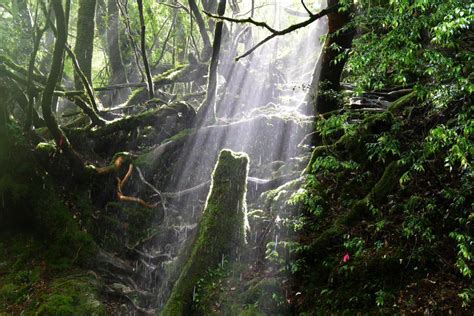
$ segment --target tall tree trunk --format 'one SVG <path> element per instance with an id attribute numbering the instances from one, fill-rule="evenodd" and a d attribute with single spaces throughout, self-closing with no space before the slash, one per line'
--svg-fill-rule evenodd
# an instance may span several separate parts
<path id="1" fill-rule="evenodd" d="M 84 165 L 78 155 L 72 148 L 70 142 L 60 128 L 51 110 L 54 90 L 57 83 L 59 81 L 62 70 L 63 57 L 67 40 L 67 26 L 66 22 L 68 13 L 63 10 L 62 1 L 52 1 L 56 19 L 56 28 L 57 32 L 53 55 L 52 63 L 45 88 L 44 89 L 41 102 L 42 113 L 46 124 L 57 145 L 65 154 L 71 164 L 72 172 L 77 176 L 82 176 L 85 170 Z M 68 4 L 66 8 L 70 8 Z"/>
<path id="2" fill-rule="evenodd" d="M 218 9 L 218 2 L 220 1 L 214 0 L 202 0 L 202 5 L 205 11 L 209 12 L 210 13 L 215 14 Z M 213 19 L 209 19 L 208 22 L 209 30 L 211 30 L 213 29 L 215 25 L 215 21 Z"/>
<path id="3" fill-rule="evenodd" d="M 221 46 L 222 34 L 224 24 L 222 20 L 216 23 L 215 32 L 213 44 L 213 49 L 211 61 L 209 69 L 209 75 L 206 99 L 205 99 L 203 103 L 198 110 L 198 119 L 200 120 L 199 124 L 207 120 L 216 120 L 216 108 L 215 101 L 216 103 L 217 85 L 217 71 L 219 59 L 220 50 Z M 222 17 L 225 13 L 226 4 L 226 0 L 220 0 L 218 8 L 218 15 Z"/>
<path id="4" fill-rule="evenodd" d="M 119 84 L 128 83 L 127 73 L 124 67 L 120 43 L 120 37 L 119 14 L 118 8 L 116 0 L 107 0 L 107 10 L 108 14 L 107 27 L 107 51 L 111 71 L 109 83 L 112 84 Z M 125 102 L 131 92 L 129 88 L 124 89 L 115 90 L 110 103 L 114 104 Z"/>
<path id="5" fill-rule="evenodd" d="M 341 12 L 337 10 L 328 14 L 328 37 L 324 44 L 322 54 L 316 66 L 313 76 L 313 80 L 308 98 L 309 103 L 315 104 L 315 111 L 322 114 L 338 109 L 338 104 L 326 94 L 320 92 L 319 84 L 322 83 L 324 90 L 330 90 L 339 91 L 342 72 L 347 58 L 344 58 L 335 63 L 335 61 L 340 52 L 330 48 L 334 45 L 339 47 L 343 50 L 350 49 L 355 32 L 351 29 L 336 33 L 350 22 L 351 11 Z M 328 8 L 338 4 L 339 0 L 328 0 Z"/>
<path id="6" fill-rule="evenodd" d="M 204 47 L 202 57 L 202 61 L 207 62 L 211 56 L 212 49 L 208 33 L 202 16 L 197 5 L 195 0 L 188 0 L 188 3 L 191 10 L 196 20 L 204 45 Z"/>
<path id="7" fill-rule="evenodd" d="M 153 80 L 150 69 L 147 56 L 146 49 L 146 36 L 145 38 L 146 32 L 145 21 L 143 11 L 143 0 L 137 0 L 140 21 L 141 27 L 141 53 L 145 70 L 145 72 L 147 80 L 147 86 L 150 100 L 154 98 L 154 89 Z"/>
<path id="8" fill-rule="evenodd" d="M 96 0 L 79 0 L 79 5 L 77 23 L 77 33 L 74 51 L 82 71 L 90 83 L 92 83 L 92 61 L 94 42 L 95 18 Z M 75 85 L 76 89 L 80 89 L 83 87 L 82 82 L 77 73 L 75 73 Z"/>

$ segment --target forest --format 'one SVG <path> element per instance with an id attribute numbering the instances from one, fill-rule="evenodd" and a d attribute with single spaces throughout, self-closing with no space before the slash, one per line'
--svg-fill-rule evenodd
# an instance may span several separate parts
<path id="1" fill-rule="evenodd" d="M 474 225 L 473 195 L 474 113 L 474 2 L 465 0 L 0 0 L 0 315 L 302 315 L 473 315 Z"/>

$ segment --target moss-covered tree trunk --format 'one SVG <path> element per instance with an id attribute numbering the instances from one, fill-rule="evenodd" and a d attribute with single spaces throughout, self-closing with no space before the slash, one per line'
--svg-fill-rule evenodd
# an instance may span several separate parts
<path id="1" fill-rule="evenodd" d="M 63 59 L 67 37 L 67 21 L 69 6 L 69 1 L 66 2 L 66 12 L 63 8 L 62 1 L 53 1 L 52 4 L 54 9 L 56 20 L 56 34 L 57 38 L 55 43 L 51 69 L 48 76 L 47 82 L 42 95 L 41 106 L 44 120 L 57 145 L 64 153 L 68 159 L 71 165 L 72 171 L 75 176 L 80 177 L 85 174 L 85 167 L 81 159 L 73 149 L 68 139 L 60 128 L 52 111 L 53 94 L 56 84 L 61 78 Z"/>
<path id="2" fill-rule="evenodd" d="M 81 69 L 90 83 L 92 82 L 92 66 L 93 46 L 95 23 L 96 0 L 80 0 L 79 5 L 77 23 L 77 33 L 74 51 Z M 77 73 L 75 75 L 75 87 L 80 90 L 83 87 L 81 79 Z"/>
<path id="3" fill-rule="evenodd" d="M 350 10 L 342 12 L 337 9 L 327 15 L 328 19 L 328 37 L 324 44 L 322 54 L 315 68 L 311 90 L 309 94 L 309 100 L 313 105 L 315 102 L 315 109 L 317 113 L 326 113 L 337 109 L 338 105 L 336 100 L 324 93 L 320 93 L 320 87 L 323 87 L 326 91 L 330 90 L 339 91 L 341 75 L 347 58 L 342 58 L 336 62 L 336 58 L 342 52 L 351 47 L 355 31 L 350 29 L 347 30 L 343 29 L 350 22 L 351 14 Z M 328 0 L 328 7 L 337 6 L 340 0 Z M 341 50 L 337 50 L 332 47 L 341 47 Z"/>
<path id="4" fill-rule="evenodd" d="M 198 235 L 192 246 L 191 254 L 186 263 L 161 315 L 171 316 L 190 315 L 194 289 L 197 281 L 206 275 L 209 268 L 216 267 L 222 260 L 223 256 L 233 258 L 241 246 L 245 243 L 246 203 L 246 191 L 249 159 L 247 155 L 242 153 L 235 153 L 229 150 L 222 150 L 220 154 L 212 176 L 212 182 L 210 192 L 206 204 L 203 217 L 200 223 Z"/>

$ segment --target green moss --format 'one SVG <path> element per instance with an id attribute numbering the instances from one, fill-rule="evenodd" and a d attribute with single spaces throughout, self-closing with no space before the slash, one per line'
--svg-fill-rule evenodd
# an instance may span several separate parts
<path id="1" fill-rule="evenodd" d="M 276 303 L 272 297 L 279 297 L 283 296 L 281 284 L 281 280 L 273 277 L 274 278 L 267 278 L 260 280 L 253 285 L 249 286 L 249 287 L 245 292 L 241 294 L 241 302 L 247 306 L 252 306 L 255 307 L 244 312 L 253 312 L 257 315 L 262 314 L 273 314 Z"/>
<path id="2" fill-rule="evenodd" d="M 38 151 L 44 152 L 50 154 L 50 153 L 54 153 L 56 151 L 56 147 L 54 143 L 52 142 L 42 142 L 37 144 L 36 149 Z"/>
<path id="3" fill-rule="evenodd" d="M 368 154 L 366 150 L 366 143 L 376 135 L 391 128 L 394 120 L 393 115 L 389 112 L 383 112 L 381 113 L 367 116 L 354 133 L 349 133 L 344 135 L 334 144 L 333 151 L 337 151 L 341 153 L 345 153 L 353 160 L 357 162 L 368 162 Z"/>
<path id="4" fill-rule="evenodd" d="M 7 283 L 0 287 L 0 302 L 4 302 L 0 304 L 0 308 L 6 308 L 7 305 L 11 304 L 15 304 L 24 298 L 24 296 L 26 293 L 25 289 L 18 285 L 11 283 Z"/>
<path id="5" fill-rule="evenodd" d="M 409 104 L 413 100 L 417 97 L 417 95 L 416 91 L 413 91 L 408 94 L 399 98 L 390 105 L 388 109 L 391 113 L 395 113 L 396 112 L 402 107 Z"/>
<path id="6" fill-rule="evenodd" d="M 191 66 L 185 65 L 179 65 L 174 68 L 152 78 L 155 85 L 160 84 L 171 83 L 184 72 L 186 72 L 189 67 L 189 70 Z M 149 99 L 147 91 L 145 87 L 141 87 L 134 90 L 129 97 L 125 105 L 128 106 L 136 104 L 143 103 Z"/>
<path id="7" fill-rule="evenodd" d="M 252 305 L 251 306 L 247 306 L 237 315 L 242 316 L 265 316 L 266 314 L 262 312 L 256 307 Z"/>
<path id="8" fill-rule="evenodd" d="M 235 262 L 231 264 L 225 264 L 223 268 L 218 268 L 216 272 L 208 273 L 198 284 L 195 303 L 196 309 L 192 311 L 198 315 L 287 315 L 291 314 L 288 302 L 284 299 L 285 291 L 282 286 L 283 279 L 279 277 L 271 277 L 258 274 L 253 278 L 249 280 L 245 280 L 240 277 L 241 273 L 245 273 L 249 271 L 249 266 L 241 262 Z"/>
<path id="9" fill-rule="evenodd" d="M 42 197 L 33 205 L 34 209 L 34 215 L 36 219 L 38 234 L 50 242 L 47 252 L 49 257 L 54 261 L 60 262 L 60 266 L 66 266 L 74 262 L 85 263 L 90 260 L 94 256 L 96 249 L 95 243 L 90 235 L 79 227 L 70 211 L 63 202 L 59 200 L 52 188 L 48 190 L 44 191 Z"/>
<path id="10" fill-rule="evenodd" d="M 16 315 L 21 313 L 27 315 L 105 315 L 105 310 L 98 297 L 99 289 L 99 281 L 90 274 L 83 273 L 76 267 L 62 264 L 62 258 L 50 256 L 50 246 L 42 243 L 38 236 L 16 231 L 5 231 L 0 233 L 0 314 Z"/>
<path id="11" fill-rule="evenodd" d="M 235 153 L 229 150 L 222 150 L 212 176 L 212 182 L 210 192 L 206 202 L 203 218 L 200 223 L 197 237 L 192 247 L 191 253 L 174 287 L 170 297 L 161 315 L 182 315 L 188 313 L 192 304 L 193 294 L 197 281 L 206 275 L 208 269 L 216 266 L 221 262 L 223 257 L 234 257 L 245 241 L 246 209 L 246 203 L 245 198 L 249 159 L 247 155 L 242 153 Z"/>
<path id="12" fill-rule="evenodd" d="M 189 135 L 193 134 L 195 131 L 195 129 L 184 129 L 171 137 L 163 141 L 162 143 L 165 143 L 169 141 L 178 141 L 183 138 L 184 138 Z"/>
<path id="13" fill-rule="evenodd" d="M 401 173 L 401 168 L 398 161 L 393 161 L 386 167 L 384 172 L 380 179 L 373 187 L 366 197 L 354 203 L 352 209 L 340 222 L 346 225 L 350 225 L 355 222 L 370 216 L 370 211 L 369 209 L 370 205 L 378 205 L 384 202 L 389 194 L 392 193 L 399 184 L 399 177 Z"/>
<path id="14" fill-rule="evenodd" d="M 162 80 L 168 78 L 174 78 L 174 76 L 182 70 L 189 66 L 185 64 L 181 64 L 183 65 L 177 65 L 176 67 L 164 72 L 161 74 L 153 78 L 153 81 L 157 81 Z"/>
<path id="15" fill-rule="evenodd" d="M 324 231 L 315 239 L 311 242 L 310 247 L 311 253 L 314 253 L 316 255 L 321 255 L 325 253 L 328 249 L 339 241 L 342 237 L 344 230 L 341 226 L 336 223 Z"/>
<path id="16" fill-rule="evenodd" d="M 147 94 L 147 90 L 143 87 L 133 90 L 128 99 L 125 106 L 129 106 L 145 102 L 148 99 Z"/>
<path id="17" fill-rule="evenodd" d="M 100 241 L 101 246 L 110 251 L 118 252 L 123 251 L 123 246 L 127 245 L 131 247 L 139 241 L 149 235 L 151 229 L 150 224 L 157 216 L 156 209 L 145 208 L 139 205 L 114 202 L 109 202 L 106 207 L 106 212 L 100 214 L 99 220 L 96 228 L 95 233 Z"/>
<path id="18" fill-rule="evenodd" d="M 399 184 L 399 178 L 401 173 L 401 169 L 400 165 L 397 161 L 393 161 L 386 167 L 384 172 L 381 178 L 375 185 L 371 191 L 369 198 L 372 203 L 377 204 L 382 203 L 390 193 L 392 193 Z"/>
<path id="19" fill-rule="evenodd" d="M 39 300 L 41 302 L 35 314 L 40 315 L 105 315 L 105 306 L 98 300 L 97 293 L 98 291 L 96 282 L 91 276 L 83 275 L 73 275 L 67 277 L 55 279 L 51 285 L 51 292 L 42 296 Z"/>
<path id="20" fill-rule="evenodd" d="M 302 206 L 298 203 L 289 203 L 293 195 L 304 183 L 304 179 L 305 178 L 301 177 L 294 180 L 288 182 L 273 190 L 270 190 L 262 194 L 257 202 L 257 205 L 265 210 L 266 210 L 267 215 L 279 214 L 280 217 L 287 214 L 298 213 Z"/>

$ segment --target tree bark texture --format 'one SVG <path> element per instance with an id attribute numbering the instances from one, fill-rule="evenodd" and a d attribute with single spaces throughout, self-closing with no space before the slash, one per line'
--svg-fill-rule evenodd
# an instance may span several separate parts
<path id="1" fill-rule="evenodd" d="M 77 23 L 77 33 L 74 51 L 81 69 L 84 74 L 90 83 L 92 83 L 92 66 L 93 46 L 95 26 L 95 20 L 96 0 L 80 0 L 79 5 Z M 77 73 L 75 75 L 75 85 L 76 89 L 81 89 L 83 86 L 82 81 Z"/>
<path id="2" fill-rule="evenodd" d="M 196 239 L 193 243 L 191 253 L 174 287 L 170 297 L 161 315 L 169 316 L 182 315 L 192 315 L 191 307 L 193 298 L 193 292 L 197 282 L 201 278 L 205 277 L 208 270 L 218 266 L 225 258 L 235 258 L 241 246 L 245 244 L 246 208 L 245 210 L 248 167 L 249 160 L 247 155 L 243 153 L 237 153 L 224 149 L 220 154 L 217 163 L 213 172 L 210 193 L 207 199 L 203 216 Z"/>

